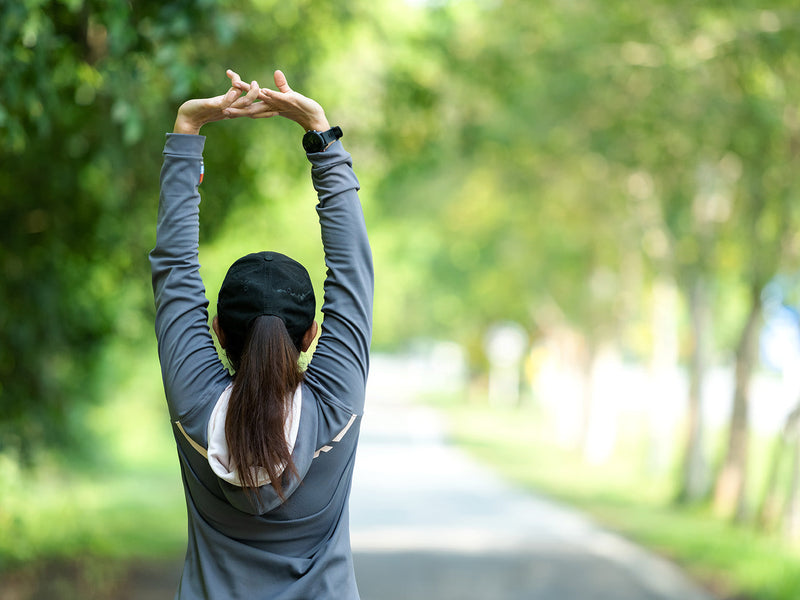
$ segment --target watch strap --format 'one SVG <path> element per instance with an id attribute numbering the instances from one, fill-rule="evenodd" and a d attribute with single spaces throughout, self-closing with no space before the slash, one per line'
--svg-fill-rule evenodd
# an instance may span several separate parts
<path id="1" fill-rule="evenodd" d="M 328 130 L 320 133 L 323 143 L 323 147 L 327 147 L 331 143 L 339 139 L 343 136 L 343 132 L 339 126 L 334 126 Z"/>
<path id="2" fill-rule="evenodd" d="M 303 138 L 303 146 L 306 151 L 311 153 L 324 151 L 331 143 L 343 136 L 343 133 L 340 127 L 336 126 L 322 132 L 315 130 L 311 130 L 307 131 Z"/>

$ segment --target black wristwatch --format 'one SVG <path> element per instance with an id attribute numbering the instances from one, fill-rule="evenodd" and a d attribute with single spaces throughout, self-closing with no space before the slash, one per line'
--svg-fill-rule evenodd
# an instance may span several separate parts
<path id="1" fill-rule="evenodd" d="M 315 130 L 311 130 L 305 133 L 302 140 L 304 150 L 308 153 L 314 153 L 323 151 L 328 145 L 343 136 L 343 132 L 339 126 L 335 126 L 328 130 L 321 132 Z"/>

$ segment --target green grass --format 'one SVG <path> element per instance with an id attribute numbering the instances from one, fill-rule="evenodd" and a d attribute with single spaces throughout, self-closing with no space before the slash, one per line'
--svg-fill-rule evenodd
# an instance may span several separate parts
<path id="1" fill-rule="evenodd" d="M 672 503 L 672 478 L 669 473 L 656 477 L 648 467 L 640 443 L 632 442 L 610 461 L 600 466 L 587 464 L 573 451 L 566 450 L 549 441 L 537 415 L 523 409 L 492 409 L 484 405 L 451 404 L 442 406 L 450 419 L 452 439 L 459 445 L 515 483 L 576 507 L 591 515 L 596 521 L 660 553 L 684 567 L 690 575 L 721 597 L 752 598 L 756 600 L 797 600 L 800 596 L 800 552 L 776 537 L 759 532 L 753 526 L 737 526 L 716 518 L 703 506 L 677 506 Z"/>
<path id="2" fill-rule="evenodd" d="M 183 555 L 186 541 L 186 519 L 182 485 L 154 347 L 148 344 L 141 351 L 109 350 L 105 401 L 85 414 L 86 433 L 93 455 L 88 457 L 52 450 L 40 456 L 35 469 L 22 469 L 12 456 L 0 454 L 0 572 L 34 569 L 43 564 L 84 565 L 103 563 L 113 570 L 113 565 L 140 559 L 173 559 Z"/>
<path id="3" fill-rule="evenodd" d="M 7 460 L 2 466 L 3 503 L 0 513 L 0 565 L 11 567 L 33 561 L 67 559 L 89 556 L 122 559 L 149 557 L 173 557 L 180 554 L 185 543 L 185 512 L 178 473 L 138 473 L 131 471 L 98 474 L 91 472 L 68 472 L 62 469 L 42 469 L 33 474 L 20 474 Z"/>

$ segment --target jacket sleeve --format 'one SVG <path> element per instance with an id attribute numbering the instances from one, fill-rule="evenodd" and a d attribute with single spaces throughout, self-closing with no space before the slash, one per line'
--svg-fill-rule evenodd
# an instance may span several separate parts
<path id="1" fill-rule="evenodd" d="M 163 380 L 171 418 L 176 421 L 188 414 L 202 399 L 204 394 L 212 393 L 224 384 L 228 374 L 217 354 L 208 324 L 208 302 L 199 272 L 199 187 L 202 170 L 202 153 L 206 137 L 197 135 L 167 134 L 161 178 L 156 247 L 149 253 L 156 310 L 155 327 Z"/>
<path id="2" fill-rule="evenodd" d="M 372 256 L 361 206 L 358 195 L 359 183 L 352 169 L 351 157 L 337 140 L 325 152 L 308 154 L 312 167 L 312 180 L 319 199 L 317 207 L 327 270 L 324 289 L 322 332 L 306 375 L 308 383 L 323 388 L 326 399 L 358 415 L 362 414 L 369 362 L 369 350 L 371 341 L 374 280 Z"/>

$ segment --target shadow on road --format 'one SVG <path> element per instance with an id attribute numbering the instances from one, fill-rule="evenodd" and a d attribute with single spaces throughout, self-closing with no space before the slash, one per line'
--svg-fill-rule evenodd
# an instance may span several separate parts
<path id="1" fill-rule="evenodd" d="M 416 600 L 424 599 L 451 600 L 585 600 L 663 600 L 666 596 L 647 588 L 632 578 L 630 572 L 618 564 L 581 553 L 550 552 L 538 555 L 514 552 L 495 552 L 483 554 L 466 554 L 418 551 L 386 553 L 357 553 L 355 557 L 356 571 L 362 600 Z"/>

